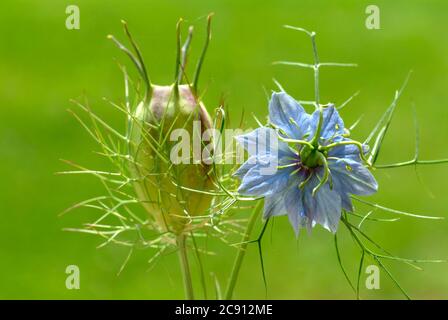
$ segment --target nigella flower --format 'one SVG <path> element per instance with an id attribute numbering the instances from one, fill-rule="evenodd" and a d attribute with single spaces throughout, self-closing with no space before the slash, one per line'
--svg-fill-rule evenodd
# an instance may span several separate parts
<path id="1" fill-rule="evenodd" d="M 318 108 L 313 114 L 308 114 L 298 102 L 285 93 L 273 93 L 269 106 L 269 126 L 263 126 L 245 135 L 238 136 L 237 141 L 249 152 L 249 158 L 234 174 L 242 180 L 238 190 L 241 195 L 264 197 L 264 219 L 274 216 L 287 215 L 296 233 L 303 227 L 312 228 L 318 223 L 333 233 L 337 231 L 342 210 L 353 211 L 351 195 L 369 195 L 375 193 L 378 187 L 376 180 L 367 168 L 368 164 L 364 156 L 368 150 L 367 146 L 349 138 L 342 119 L 333 105 L 323 108 Z"/>

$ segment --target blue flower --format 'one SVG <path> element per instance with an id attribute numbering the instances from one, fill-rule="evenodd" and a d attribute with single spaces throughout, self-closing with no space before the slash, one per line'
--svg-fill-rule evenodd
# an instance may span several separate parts
<path id="1" fill-rule="evenodd" d="M 378 187 L 376 180 L 364 164 L 364 155 L 368 150 L 367 146 L 349 138 L 342 119 L 333 105 L 317 110 L 309 115 L 298 102 L 285 93 L 273 93 L 269 106 L 269 126 L 260 127 L 250 133 L 236 137 L 238 141 L 248 152 L 249 158 L 234 174 L 242 180 L 237 192 L 246 196 L 264 197 L 264 218 L 283 215 L 287 215 L 296 233 L 303 227 L 312 228 L 318 223 L 333 233 L 337 231 L 342 210 L 353 211 L 350 195 L 369 195 L 375 193 Z"/>

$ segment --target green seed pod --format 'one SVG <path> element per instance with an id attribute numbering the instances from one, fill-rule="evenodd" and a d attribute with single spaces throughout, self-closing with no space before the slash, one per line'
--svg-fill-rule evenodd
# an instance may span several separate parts
<path id="1" fill-rule="evenodd" d="M 185 44 L 181 47 L 180 27 L 182 20 L 177 24 L 177 54 L 174 84 L 169 86 L 159 86 L 151 84 L 142 56 L 128 29 L 127 24 L 123 22 L 125 31 L 132 45 L 133 52 L 127 48 L 112 36 L 108 36 L 122 51 L 128 55 L 136 67 L 145 86 L 145 90 L 140 102 L 134 110 L 129 110 L 128 125 L 128 157 L 131 162 L 128 169 L 137 195 L 137 199 L 156 223 L 158 229 L 163 232 L 172 232 L 177 235 L 181 235 L 204 223 L 193 223 L 192 217 L 206 215 L 212 200 L 211 192 L 213 185 L 210 175 L 211 167 L 202 161 L 202 134 L 213 126 L 211 118 L 203 104 L 198 98 L 197 89 L 198 79 L 210 38 L 210 27 L 211 15 L 208 16 L 207 35 L 204 47 L 196 67 L 191 85 L 184 73 L 186 68 L 188 51 L 192 36 L 193 29 L 191 26 Z M 183 162 L 175 162 L 171 157 L 172 151 L 178 142 L 171 140 L 171 134 L 179 128 L 188 136 L 188 153 L 187 160 L 182 153 Z M 208 155 L 212 153 L 212 147 L 208 146 Z M 194 144 L 195 139 L 199 139 L 199 145 Z M 185 77 L 187 84 L 181 84 Z M 199 159 L 196 155 L 199 147 Z"/>
<path id="2" fill-rule="evenodd" d="M 211 168 L 200 160 L 195 162 L 192 156 L 188 156 L 183 163 L 173 164 L 171 157 L 172 151 L 178 141 L 171 141 L 170 137 L 174 129 L 182 129 L 189 137 L 189 155 L 193 155 L 192 137 L 202 137 L 203 132 L 212 127 L 211 118 L 203 104 L 196 99 L 189 85 L 179 85 L 175 84 L 171 86 L 151 86 L 151 97 L 148 103 L 142 102 L 138 105 L 134 113 L 132 126 L 130 155 L 136 162 L 130 167 L 137 196 L 147 211 L 155 220 L 159 228 L 163 231 L 171 231 L 177 234 L 183 233 L 189 229 L 190 216 L 205 215 L 212 197 L 196 191 L 211 190 L 213 184 L 209 173 Z"/>

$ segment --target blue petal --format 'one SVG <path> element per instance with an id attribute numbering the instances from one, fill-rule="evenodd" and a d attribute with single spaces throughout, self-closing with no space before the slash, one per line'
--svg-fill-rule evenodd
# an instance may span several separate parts
<path id="1" fill-rule="evenodd" d="M 280 194 L 276 194 L 274 195 L 265 197 L 264 202 L 264 209 L 263 218 L 266 219 L 275 216 L 280 216 L 286 214 L 286 211 L 284 197 Z"/>
<path id="2" fill-rule="evenodd" d="M 309 129 L 310 116 L 305 111 L 303 107 L 293 98 L 284 92 L 273 93 L 269 104 L 269 119 L 272 124 L 282 130 L 286 134 L 288 138 L 301 140 Z"/>
<path id="3" fill-rule="evenodd" d="M 302 226 L 303 228 L 304 223 L 304 219 L 296 213 L 288 213 L 288 217 L 289 221 L 293 228 L 295 233 L 296 237 L 299 235 L 299 231 Z M 302 201 L 299 202 L 302 203 Z"/>
<path id="4" fill-rule="evenodd" d="M 299 187 L 300 182 L 304 180 L 300 178 L 300 181 L 289 189 L 285 194 L 285 206 L 288 216 L 290 222 L 294 229 L 296 235 L 298 237 L 299 229 L 306 226 L 308 219 L 305 214 L 305 210 L 303 202 L 303 195 Z"/>
<path id="5" fill-rule="evenodd" d="M 339 190 L 335 189 L 336 192 L 338 192 L 341 198 L 341 205 L 343 209 L 349 212 L 353 212 L 354 208 L 353 207 L 352 201 L 350 195 L 344 192 L 339 192 L 337 191 Z"/>
<path id="6" fill-rule="evenodd" d="M 256 165 L 257 165 L 258 161 L 257 162 L 258 157 L 256 156 L 251 156 L 248 160 L 241 165 L 233 174 L 235 176 L 240 178 L 241 179 L 246 175 L 248 171 Z"/>
<path id="7" fill-rule="evenodd" d="M 343 159 L 333 160 L 329 159 L 328 163 L 333 181 L 333 188 L 340 193 L 343 193 L 359 195 L 370 195 L 376 192 L 378 188 L 378 185 L 374 177 L 368 169 L 362 165 L 362 163 L 349 159 Z"/>
<path id="8" fill-rule="evenodd" d="M 323 109 L 323 120 L 321 129 L 320 134 L 320 143 L 325 144 L 326 140 L 335 141 L 339 141 L 343 139 L 342 135 L 344 134 L 344 123 L 338 112 L 334 106 L 331 106 Z M 319 122 L 320 112 L 321 111 L 317 110 L 311 115 L 310 130 L 310 135 L 312 138 L 315 134 Z"/>
<path id="9" fill-rule="evenodd" d="M 266 155 L 258 157 L 251 157 L 247 162 L 255 158 L 255 162 L 249 169 L 249 165 L 244 164 L 240 172 L 237 171 L 238 175 L 244 174 L 240 185 L 237 191 L 241 194 L 251 196 L 267 196 L 282 191 L 288 184 L 291 172 L 295 171 L 295 167 L 290 167 L 278 169 L 278 158 L 271 155 Z"/>
<path id="10" fill-rule="evenodd" d="M 281 192 L 265 198 L 264 214 L 264 218 L 268 218 L 274 216 L 279 216 L 287 214 L 290 222 L 297 236 L 300 228 L 305 226 L 307 219 L 304 210 L 301 192 L 298 185 L 304 180 L 305 176 L 301 172 L 290 175 L 290 181 L 287 187 Z"/>
<path id="11" fill-rule="evenodd" d="M 248 151 L 249 155 L 253 155 L 278 154 L 279 157 L 292 156 L 296 155 L 290 150 L 288 144 L 280 140 L 275 130 L 265 127 L 260 127 L 247 134 L 243 135 L 236 136 L 235 138 L 238 142 L 244 149 Z"/>
<path id="12" fill-rule="evenodd" d="M 315 173 L 305 188 L 304 193 L 304 199 L 305 213 L 309 219 L 313 222 L 321 225 L 328 230 L 334 233 L 337 231 L 338 226 L 341 215 L 341 198 L 335 190 L 330 189 L 329 183 L 327 183 L 318 190 L 313 197 L 312 192 L 313 188 L 319 183 Z"/>
<path id="13" fill-rule="evenodd" d="M 285 199 L 284 194 L 275 194 L 277 195 L 267 197 L 265 198 L 264 213 L 263 217 L 266 219 L 275 216 L 279 216 L 287 214 L 290 222 L 295 232 L 297 237 L 301 226 L 303 226 L 304 217 L 300 216 L 300 211 L 303 211 L 302 199 L 300 198 L 295 199 L 295 201 L 289 204 L 290 206 L 288 212 L 285 206 L 286 202 Z M 291 211 L 292 207 L 296 210 Z"/>

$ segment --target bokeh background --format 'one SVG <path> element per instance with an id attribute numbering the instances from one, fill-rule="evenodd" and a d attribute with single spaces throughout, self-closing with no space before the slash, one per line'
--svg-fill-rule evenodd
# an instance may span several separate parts
<path id="1" fill-rule="evenodd" d="M 153 82 L 163 84 L 171 83 L 175 58 L 175 24 L 180 16 L 194 25 L 197 31 L 193 44 L 193 58 L 202 46 L 205 16 L 214 11 L 213 36 L 201 80 L 201 88 L 208 88 L 204 99 L 210 111 L 224 98 L 232 113 L 239 114 L 243 108 L 261 118 L 268 114 L 264 89 L 274 89 L 273 76 L 297 99 L 310 100 L 313 96 L 312 71 L 283 66 L 272 66 L 271 62 L 279 59 L 311 62 L 310 42 L 304 35 L 282 28 L 282 24 L 291 24 L 316 31 L 322 61 L 355 62 L 360 65 L 357 69 L 325 68 L 321 77 L 322 100 L 340 103 L 359 90 L 360 94 L 341 112 L 347 124 L 353 123 L 361 114 L 365 116 L 353 135 L 362 140 L 389 104 L 410 69 L 415 70 L 400 103 L 380 158 L 381 163 L 410 159 L 413 153 L 414 135 L 411 106 L 415 102 L 421 130 L 422 159 L 448 157 L 448 42 L 447 37 L 448 5 L 447 1 L 371 1 L 269 0 L 183 1 L 177 0 L 119 1 L 103 0 L 49 1 L 2 0 L 0 6 L 0 275 L 0 299 L 166 299 L 183 297 L 176 255 L 165 256 L 154 268 L 147 270 L 152 251 L 137 251 L 119 277 L 117 273 L 127 254 L 127 249 L 115 246 L 96 249 L 101 240 L 94 236 L 61 231 L 65 227 L 79 227 L 92 215 L 88 210 L 75 211 L 61 218 L 57 215 L 73 203 L 103 193 L 102 187 L 95 179 L 84 176 L 56 176 L 55 172 L 68 169 L 59 159 L 64 158 L 96 168 L 108 167 L 106 163 L 92 152 L 98 148 L 66 109 L 73 107 L 68 100 L 86 95 L 95 111 L 105 114 L 113 124 L 121 121 L 101 99 L 104 95 L 114 101 L 123 101 L 123 80 L 114 58 L 123 63 L 128 59 L 105 38 L 110 32 L 124 39 L 119 19 L 126 19 L 143 52 Z M 268 287 L 265 292 L 256 247 L 249 247 L 234 298 L 315 299 L 350 299 L 355 297 L 337 264 L 332 235 L 319 227 L 310 234 L 302 233 L 297 241 L 285 217 L 277 218 L 264 241 L 264 256 Z M 381 191 L 372 199 L 393 208 L 448 217 L 447 207 L 448 165 L 418 168 L 425 186 L 418 180 L 413 167 L 376 172 Z M 368 223 L 365 230 L 396 255 L 414 258 L 448 258 L 448 222 L 404 218 L 394 223 Z M 424 299 L 448 298 L 448 264 L 424 265 L 425 271 L 418 271 L 400 263 L 386 263 L 412 297 Z M 207 271 L 214 272 L 224 287 L 236 250 L 217 243 L 214 248 L 216 255 L 206 259 Z M 340 238 L 344 263 L 354 280 L 360 254 L 343 229 Z M 403 297 L 385 274 L 381 273 L 381 290 L 362 290 L 362 297 L 373 299 L 399 299 Z M 367 30 L 365 9 L 368 4 L 378 4 L 381 15 L 381 30 Z M 81 13 L 81 30 L 67 30 L 65 9 L 68 4 L 78 5 Z M 65 268 L 72 264 L 79 265 L 81 273 L 81 290 L 67 290 Z M 248 116 L 246 126 L 254 126 L 255 122 Z M 209 292 L 214 292 L 209 276 Z"/>

